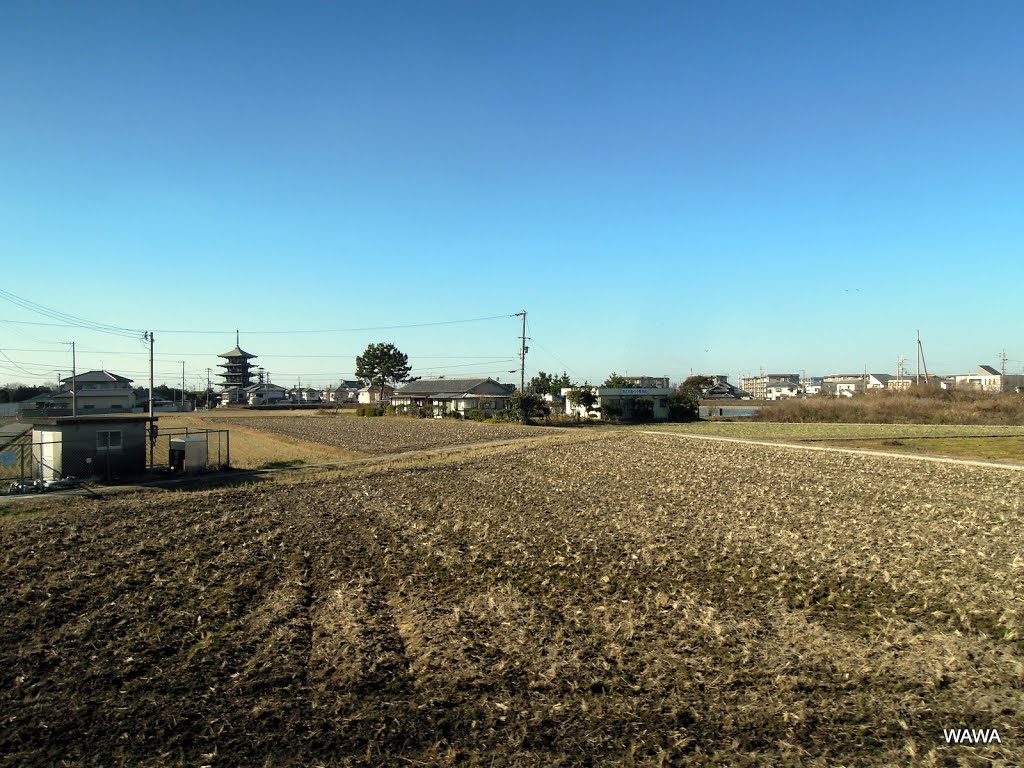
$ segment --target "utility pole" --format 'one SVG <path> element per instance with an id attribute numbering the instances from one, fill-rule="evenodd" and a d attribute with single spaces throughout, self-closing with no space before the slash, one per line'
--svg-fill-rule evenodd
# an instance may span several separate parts
<path id="1" fill-rule="evenodd" d="M 921 349 L 920 332 L 918 328 L 917 333 L 917 357 L 916 378 L 916 382 L 919 386 L 920 383 L 921 367 Z"/>
<path id="2" fill-rule="evenodd" d="M 182 361 L 182 385 L 181 389 L 182 393 L 181 406 L 181 411 L 185 413 L 185 361 Z"/>
<path id="3" fill-rule="evenodd" d="M 70 342 L 64 342 L 64 344 L 70 345 L 72 353 L 72 375 L 71 394 L 72 416 L 77 416 L 77 395 L 76 391 L 77 387 L 76 372 L 76 362 L 75 341 Z"/>
<path id="4" fill-rule="evenodd" d="M 150 459 L 149 466 L 151 472 L 153 470 L 155 461 L 154 459 L 155 445 L 157 435 L 154 417 L 154 334 L 148 331 L 144 333 L 144 340 L 148 341 L 150 346 L 150 364 L 148 409 L 149 419 L 149 435 Z"/>
<path id="5" fill-rule="evenodd" d="M 206 402 L 206 410 L 208 411 L 210 406 L 210 402 L 211 384 L 210 380 L 211 372 L 211 368 L 206 368 L 207 375 L 207 379 Z"/>
<path id="6" fill-rule="evenodd" d="M 525 392 L 525 357 L 528 351 L 526 344 L 526 318 L 527 312 L 524 310 L 513 315 L 514 316 L 521 316 L 522 320 L 522 330 L 520 338 L 521 342 L 520 355 L 520 393 Z"/>
<path id="7" fill-rule="evenodd" d="M 1004 348 L 999 354 L 1001 365 L 1001 372 L 1002 376 L 1006 377 L 1006 370 L 1007 356 Z"/>
<path id="8" fill-rule="evenodd" d="M 923 345 L 920 339 L 920 334 L 918 330 L 918 340 L 917 340 L 919 360 L 924 372 L 924 378 L 925 384 L 929 384 L 929 376 L 925 356 L 923 350 Z"/>
<path id="9" fill-rule="evenodd" d="M 904 356 L 900 355 L 897 360 L 897 373 L 898 389 L 902 391 L 902 384 L 904 373 L 904 366 L 905 360 Z"/>

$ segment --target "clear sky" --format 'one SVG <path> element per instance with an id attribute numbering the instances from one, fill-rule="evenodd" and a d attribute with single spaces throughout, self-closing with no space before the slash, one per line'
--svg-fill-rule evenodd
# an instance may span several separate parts
<path id="1" fill-rule="evenodd" d="M 895 371 L 898 355 L 915 360 L 915 331 L 920 328 L 929 371 L 954 374 L 997 362 L 1004 347 L 1013 373 L 1024 367 L 1019 289 L 1024 279 L 1024 3 L 1014 2 L 434 2 L 7 3 L 0 14 L 0 246 L 5 292 L 90 323 L 70 324 L 0 296 L 0 381 L 40 383 L 68 373 L 74 339 L 79 370 L 103 367 L 145 383 L 148 366 L 140 331 L 156 331 L 157 381 L 199 383 L 236 340 L 279 382 L 324 385 L 352 375 L 354 359 L 370 342 L 391 341 L 408 353 L 416 374 L 486 374 L 517 382 L 519 309 L 529 312 L 527 376 L 540 369 L 598 382 L 614 371 L 684 378 L 689 373 Z M 97 323 L 129 329 L 129 334 L 99 333 L 84 326 Z"/>

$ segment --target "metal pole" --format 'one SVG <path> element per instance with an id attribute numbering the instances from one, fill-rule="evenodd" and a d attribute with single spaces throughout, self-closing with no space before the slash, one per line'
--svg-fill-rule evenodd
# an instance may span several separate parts
<path id="1" fill-rule="evenodd" d="M 181 408 L 182 412 L 185 412 L 185 361 L 182 361 L 182 404 Z"/>

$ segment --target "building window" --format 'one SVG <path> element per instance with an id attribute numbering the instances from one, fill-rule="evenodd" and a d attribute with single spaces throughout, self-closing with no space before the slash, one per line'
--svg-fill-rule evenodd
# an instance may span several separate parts
<path id="1" fill-rule="evenodd" d="M 118 430 L 105 430 L 103 431 L 97 431 L 96 435 L 97 441 L 97 452 L 121 452 L 123 444 L 122 435 L 122 431 Z"/>

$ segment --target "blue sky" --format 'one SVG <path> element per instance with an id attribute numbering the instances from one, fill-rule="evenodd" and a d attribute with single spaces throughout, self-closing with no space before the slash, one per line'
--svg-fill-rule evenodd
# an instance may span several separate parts
<path id="1" fill-rule="evenodd" d="M 1024 238 L 1024 6 L 1018 3 L 875 2 L 543 3 L 416 2 L 92 4 L 9 3 L 0 28 L 0 244 L 7 292 L 85 320 L 157 334 L 158 380 L 200 382 L 241 328 L 242 343 L 279 383 L 326 384 L 351 375 L 356 355 L 370 342 L 391 341 L 408 353 L 417 374 L 485 374 L 517 381 L 518 310 L 528 310 L 530 345 L 527 372 L 568 370 L 576 379 L 602 380 L 612 370 L 683 378 L 691 371 L 736 374 L 770 370 L 894 372 L 899 354 L 913 361 L 918 328 L 933 372 L 967 372 L 1006 349 L 1011 372 L 1024 369 L 1018 301 Z M 148 368 L 139 338 L 66 326 L 0 297 L 0 381 L 50 381 L 71 363 L 66 341 L 76 340 L 78 367 L 124 371 L 142 384 Z"/>

